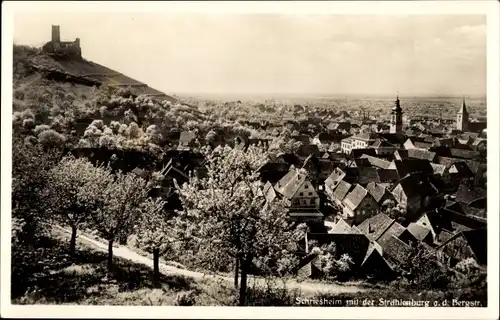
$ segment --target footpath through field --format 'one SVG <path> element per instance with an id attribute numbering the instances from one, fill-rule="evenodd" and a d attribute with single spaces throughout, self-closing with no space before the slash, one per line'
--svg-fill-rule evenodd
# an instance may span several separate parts
<path id="1" fill-rule="evenodd" d="M 299 282 L 292 280 L 286 281 L 287 289 L 297 289 L 304 293 L 314 294 L 319 293 L 331 293 L 335 294 L 367 291 L 368 289 L 353 285 L 330 284 L 311 282 Z M 166 275 L 171 274 L 181 275 L 197 279 L 208 279 L 228 281 L 234 281 L 233 278 L 193 271 L 188 270 L 171 266 L 161 262 L 160 259 L 160 272 Z M 135 262 L 146 265 L 152 269 L 153 263 L 152 259 L 139 254 L 124 246 L 117 246 L 113 248 L 113 255 L 119 257 Z M 82 242 L 86 242 L 93 245 L 102 251 L 107 252 L 108 248 L 108 244 L 91 238 L 79 233 L 78 237 Z M 266 286 L 266 279 L 258 277 L 249 277 L 249 284 L 254 283 L 259 286 Z M 71 231 L 56 225 L 59 230 L 63 231 L 69 238 Z"/>

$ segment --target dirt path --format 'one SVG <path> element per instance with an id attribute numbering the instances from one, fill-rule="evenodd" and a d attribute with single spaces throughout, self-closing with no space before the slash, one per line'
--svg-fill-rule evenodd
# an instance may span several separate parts
<path id="1" fill-rule="evenodd" d="M 313 294 L 318 293 L 348 293 L 366 291 L 367 289 L 352 285 L 346 285 L 330 284 L 311 282 L 298 282 L 293 280 L 286 283 L 287 288 L 301 290 L 301 292 Z M 175 274 L 198 279 L 208 279 L 228 281 L 232 282 L 233 278 L 214 275 L 178 268 L 173 266 L 167 265 L 160 260 L 160 272 L 164 274 Z M 152 268 L 153 264 L 152 259 L 141 255 L 123 246 L 118 246 L 113 249 L 113 255 L 135 262 L 146 265 Z M 108 248 L 108 244 L 93 239 L 79 233 L 78 239 L 93 245 L 102 251 L 107 252 Z M 249 284 L 255 283 L 260 286 L 265 286 L 266 282 L 265 279 L 257 277 L 249 277 Z M 57 225 L 56 228 L 64 232 L 69 237 L 70 235 L 70 231 Z"/>

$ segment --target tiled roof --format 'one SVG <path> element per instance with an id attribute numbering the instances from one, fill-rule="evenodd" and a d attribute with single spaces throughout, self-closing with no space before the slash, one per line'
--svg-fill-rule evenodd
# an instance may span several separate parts
<path id="1" fill-rule="evenodd" d="M 382 159 L 372 156 L 364 154 L 359 158 L 363 159 L 367 159 L 373 167 L 374 166 L 383 169 L 388 169 L 389 165 L 392 163 L 386 160 Z"/>
<path id="2" fill-rule="evenodd" d="M 286 199 L 291 199 L 306 180 L 306 175 L 298 170 L 294 168 L 287 173 L 275 186 L 276 191 L 283 195 Z"/>
<path id="3" fill-rule="evenodd" d="M 394 220 L 375 240 L 384 248 L 385 244 L 391 236 L 399 237 L 404 231 L 405 229 L 403 226 Z"/>
<path id="4" fill-rule="evenodd" d="M 338 185 L 334 191 L 333 194 L 334 198 L 340 201 L 341 201 L 344 199 L 351 188 L 352 186 L 351 184 L 346 182 L 342 180 Z"/>
<path id="5" fill-rule="evenodd" d="M 346 174 L 339 168 L 335 168 L 333 172 L 330 175 L 325 181 L 325 185 L 326 185 L 332 190 L 334 190 L 340 182 L 344 178 Z"/>
<path id="6" fill-rule="evenodd" d="M 370 240 L 374 241 L 385 231 L 387 227 L 389 227 L 394 220 L 382 213 L 378 214 L 365 220 L 359 225 L 357 226 L 359 230 L 361 230 Z"/>
<path id="7" fill-rule="evenodd" d="M 447 167 L 446 165 L 431 163 L 432 169 L 433 167 L 434 174 L 441 174 L 441 175 L 445 173 Z"/>
<path id="8" fill-rule="evenodd" d="M 360 204 L 365 197 L 367 196 L 368 192 L 366 189 L 361 186 L 361 185 L 357 184 L 354 188 L 346 197 L 343 201 L 351 210 L 355 210 Z"/>
<path id="9" fill-rule="evenodd" d="M 401 178 L 408 174 L 417 173 L 429 174 L 433 174 L 433 169 L 429 161 L 420 159 L 412 159 L 408 158 L 410 159 L 394 160 L 394 162 L 396 169 Z"/>
<path id="10" fill-rule="evenodd" d="M 425 160 L 432 161 L 435 159 L 436 155 L 436 153 L 430 151 L 418 149 L 410 149 L 408 150 L 407 150 L 409 159 L 410 158 L 412 158 Z"/>
<path id="11" fill-rule="evenodd" d="M 379 178 L 380 183 L 383 183 L 394 182 L 400 179 L 400 178 L 397 171 L 392 169 L 379 169 L 377 171 Z"/>
<path id="12" fill-rule="evenodd" d="M 470 188 L 466 185 L 465 184 L 461 184 L 458 189 L 456 193 L 456 201 L 459 202 L 468 204 L 473 201 L 477 199 L 483 198 L 487 196 L 486 190 L 476 187 Z"/>
<path id="13" fill-rule="evenodd" d="M 407 197 L 410 198 L 417 196 L 424 196 L 430 194 L 435 194 L 435 191 L 433 187 L 426 178 L 424 178 L 420 175 L 414 174 L 416 175 L 410 175 L 400 180 L 397 185 L 401 185 L 402 188 Z"/>
<path id="14" fill-rule="evenodd" d="M 384 256 L 388 256 L 395 260 L 399 263 L 404 263 L 412 252 L 412 248 L 398 238 L 393 235 L 392 234 L 382 246 L 383 250 Z"/>
<path id="15" fill-rule="evenodd" d="M 410 223 L 407 228 L 408 231 L 415 239 L 419 241 L 423 241 L 428 235 L 431 231 L 429 228 L 426 228 L 418 224 L 414 223 Z"/>
<path id="16" fill-rule="evenodd" d="M 359 158 L 363 155 L 365 154 L 367 155 L 376 156 L 376 152 L 375 149 L 371 148 L 366 148 L 364 149 L 352 149 L 351 151 L 351 155 L 355 158 Z"/>
<path id="17" fill-rule="evenodd" d="M 301 156 L 306 157 L 312 154 L 319 155 L 320 153 L 320 152 L 317 145 L 307 144 L 300 146 L 297 151 L 297 155 Z"/>
<path id="18" fill-rule="evenodd" d="M 377 169 L 373 167 L 359 167 L 359 180 L 358 178 L 359 183 L 365 185 L 371 182 L 380 182 L 378 174 Z"/>
<path id="19" fill-rule="evenodd" d="M 375 140 L 378 136 L 377 134 L 373 133 L 369 132 L 371 133 L 361 133 L 354 136 L 353 135 L 353 139 L 367 141 L 371 140 Z"/>
<path id="20" fill-rule="evenodd" d="M 382 199 L 386 192 L 388 192 L 386 188 L 374 182 L 370 182 L 367 186 L 366 188 L 368 191 L 373 197 L 378 204 Z"/>
<path id="21" fill-rule="evenodd" d="M 451 157 L 467 159 L 473 159 L 479 156 L 479 153 L 476 151 L 466 150 L 455 148 L 450 148 Z"/>
<path id="22" fill-rule="evenodd" d="M 467 178 L 474 177 L 474 175 L 470 169 L 465 162 L 456 162 L 451 167 L 450 166 L 449 173 L 453 173 L 457 175 L 462 178 Z"/>
<path id="23" fill-rule="evenodd" d="M 340 219 L 329 231 L 328 233 L 337 234 L 347 234 L 352 232 L 351 226 L 348 224 L 342 219 Z"/>

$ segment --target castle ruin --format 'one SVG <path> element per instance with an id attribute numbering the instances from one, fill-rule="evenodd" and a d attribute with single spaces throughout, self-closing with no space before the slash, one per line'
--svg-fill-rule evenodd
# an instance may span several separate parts
<path id="1" fill-rule="evenodd" d="M 47 53 L 52 54 L 59 56 L 67 56 L 80 57 L 81 59 L 81 54 L 80 39 L 76 37 L 75 41 L 61 41 L 60 36 L 60 26 L 52 25 L 52 36 L 51 41 L 47 42 L 43 47 L 43 51 Z"/>

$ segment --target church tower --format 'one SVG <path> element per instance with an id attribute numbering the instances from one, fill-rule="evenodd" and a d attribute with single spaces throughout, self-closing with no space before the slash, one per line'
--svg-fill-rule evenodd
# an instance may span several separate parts
<path id="1" fill-rule="evenodd" d="M 463 103 L 460 109 L 457 114 L 457 122 L 456 124 L 457 130 L 464 132 L 468 130 L 469 116 L 469 115 L 466 108 L 465 98 L 463 98 Z"/>
<path id="2" fill-rule="evenodd" d="M 400 104 L 399 95 L 398 95 L 394 106 L 391 111 L 390 132 L 392 134 L 402 134 L 402 110 Z"/>

